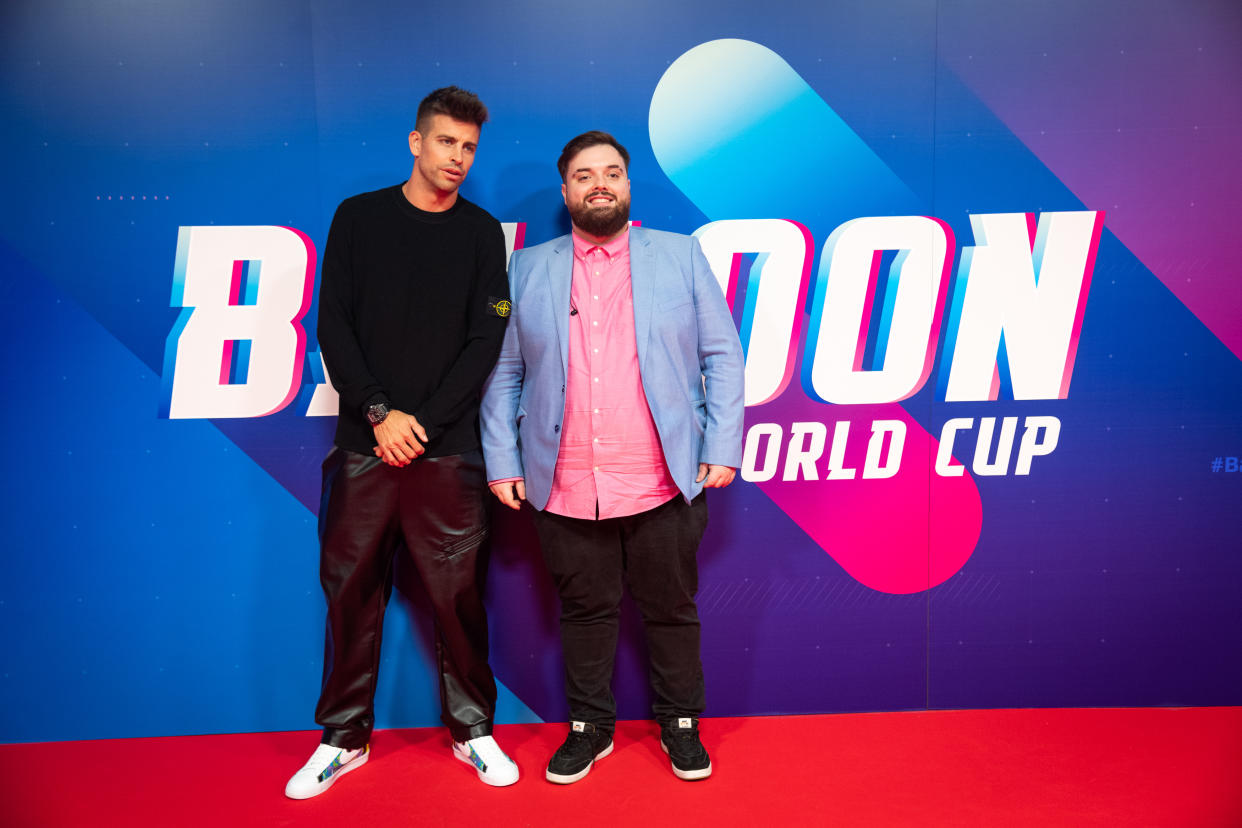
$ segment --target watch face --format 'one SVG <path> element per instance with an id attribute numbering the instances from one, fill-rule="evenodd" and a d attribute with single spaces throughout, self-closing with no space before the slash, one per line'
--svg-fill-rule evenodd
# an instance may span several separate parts
<path id="1" fill-rule="evenodd" d="M 378 425 L 384 421 L 389 413 L 389 409 L 387 405 L 380 403 L 369 407 L 366 414 L 368 420 L 373 426 Z"/>

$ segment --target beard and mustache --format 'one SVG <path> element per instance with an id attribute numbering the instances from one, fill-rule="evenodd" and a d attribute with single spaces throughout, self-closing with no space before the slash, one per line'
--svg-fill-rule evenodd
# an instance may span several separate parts
<path id="1" fill-rule="evenodd" d="M 612 194 L 614 201 L 605 205 L 590 205 L 587 201 L 591 196 L 600 194 L 596 192 L 589 195 L 583 201 L 566 206 L 574 225 L 586 234 L 598 238 L 609 238 L 620 232 L 629 222 L 630 200 L 627 196 L 624 200 Z"/>

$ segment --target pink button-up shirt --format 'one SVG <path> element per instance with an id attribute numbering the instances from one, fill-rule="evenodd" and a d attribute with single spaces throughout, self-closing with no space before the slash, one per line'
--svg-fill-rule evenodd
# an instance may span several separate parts
<path id="1" fill-rule="evenodd" d="M 630 272 L 629 229 L 601 247 L 574 235 L 565 416 L 547 511 L 564 516 L 588 519 L 622 517 L 655 508 L 678 494 L 664 457 L 642 384 L 639 370 Z"/>

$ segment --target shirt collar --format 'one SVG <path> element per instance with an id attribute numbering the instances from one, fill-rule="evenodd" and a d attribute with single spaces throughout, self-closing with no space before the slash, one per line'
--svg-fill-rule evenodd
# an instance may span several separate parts
<path id="1" fill-rule="evenodd" d="M 593 250 L 598 249 L 604 252 L 610 260 L 615 258 L 620 252 L 628 250 L 629 240 L 629 229 L 628 225 L 621 233 L 603 245 L 598 245 L 581 237 L 576 233 L 571 233 L 575 257 L 584 258 Z"/>

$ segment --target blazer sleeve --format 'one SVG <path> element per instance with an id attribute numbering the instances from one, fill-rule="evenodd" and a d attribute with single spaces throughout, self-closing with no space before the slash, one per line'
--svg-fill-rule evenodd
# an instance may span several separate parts
<path id="1" fill-rule="evenodd" d="M 698 239 L 692 237 L 690 256 L 695 308 L 697 318 L 700 368 L 704 381 L 707 419 L 704 440 L 699 462 L 736 468 L 741 467 L 744 424 L 744 360 L 739 337 L 723 293 L 701 249 Z"/>
<path id="2" fill-rule="evenodd" d="M 525 371 L 525 364 L 520 347 L 518 333 L 521 305 L 516 275 L 520 273 L 524 259 L 523 251 L 519 250 L 512 254 L 509 267 L 510 281 L 510 294 L 514 299 L 498 360 L 484 385 L 480 413 L 480 432 L 488 482 L 524 477 L 518 439 L 518 412 Z"/>

